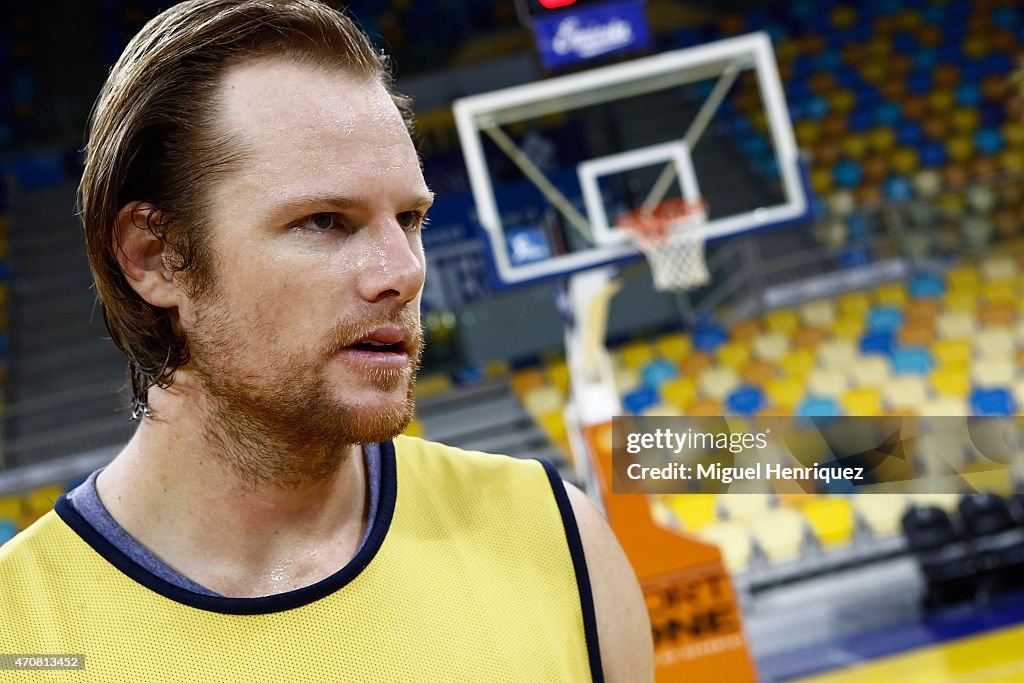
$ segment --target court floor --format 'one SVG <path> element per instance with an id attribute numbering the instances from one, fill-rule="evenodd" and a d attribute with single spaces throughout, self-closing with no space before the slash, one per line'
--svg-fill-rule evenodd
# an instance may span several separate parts
<path id="1" fill-rule="evenodd" d="M 761 673 L 765 681 L 801 683 L 1019 683 L 1024 680 L 1024 595 L 1018 593 L 998 598 L 990 605 L 971 604 L 955 606 L 919 619 L 831 642 L 804 647 L 762 663 Z"/>
<path id="2" fill-rule="evenodd" d="M 853 665 L 842 670 L 796 679 L 800 683 L 1019 683 L 1024 677 L 1024 626 L 1016 626 L 921 648 L 907 653 Z"/>

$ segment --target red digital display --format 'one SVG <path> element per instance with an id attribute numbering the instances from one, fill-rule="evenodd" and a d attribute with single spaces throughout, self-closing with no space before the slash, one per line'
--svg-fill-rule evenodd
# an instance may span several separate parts
<path id="1" fill-rule="evenodd" d="M 575 4 L 576 0 L 539 0 L 540 4 L 547 9 L 554 9 L 564 7 Z"/>

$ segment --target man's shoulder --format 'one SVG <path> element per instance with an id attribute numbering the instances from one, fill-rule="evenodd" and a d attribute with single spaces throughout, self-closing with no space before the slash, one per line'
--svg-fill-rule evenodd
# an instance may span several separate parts
<path id="1" fill-rule="evenodd" d="M 405 435 L 399 435 L 392 440 L 397 454 L 414 453 L 420 455 L 430 455 L 453 458 L 469 458 L 474 460 L 493 461 L 499 461 L 516 460 L 505 455 L 468 450 L 435 441 L 428 440 L 423 438 Z"/>
<path id="2" fill-rule="evenodd" d="M 30 602 L 55 585 L 61 585 L 64 580 L 62 573 L 71 565 L 75 564 L 76 552 L 75 535 L 55 512 L 52 510 L 0 547 L 0 620 L 13 604 Z"/>
<path id="3" fill-rule="evenodd" d="M 16 559 L 39 553 L 56 541 L 64 524 L 58 516 L 55 511 L 51 510 L 7 542 L 0 546 L 0 573 L 2 573 L 5 567 L 9 567 Z"/>
<path id="4" fill-rule="evenodd" d="M 492 473 L 498 470 L 509 472 L 543 472 L 546 468 L 546 464 L 536 459 L 518 458 L 505 455 L 469 450 L 419 438 L 402 435 L 393 440 L 397 458 L 412 461 L 419 465 L 432 468 L 443 467 L 461 470 L 468 474 L 479 473 Z"/>
<path id="5" fill-rule="evenodd" d="M 494 501 L 505 498 L 512 498 L 522 501 L 540 499 L 554 501 L 552 492 L 555 487 L 561 489 L 563 485 L 556 469 L 549 463 L 538 460 L 467 450 L 414 437 L 400 436 L 393 440 L 399 472 L 406 471 L 412 474 L 412 479 L 432 490 L 443 490 L 451 496 L 461 495 L 474 498 L 479 501 Z"/>

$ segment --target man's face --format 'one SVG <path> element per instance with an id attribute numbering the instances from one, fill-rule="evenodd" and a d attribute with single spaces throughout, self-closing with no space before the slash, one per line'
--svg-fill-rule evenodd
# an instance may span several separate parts
<path id="1" fill-rule="evenodd" d="M 209 243 L 214 256 L 212 290 L 179 306 L 179 319 L 188 340 L 192 359 L 187 366 L 209 398 L 222 428 L 283 443 L 362 443 L 389 438 L 405 427 L 411 417 L 411 391 L 422 343 L 419 321 L 419 298 L 424 278 L 424 259 L 419 228 L 432 197 L 422 177 L 418 157 L 398 110 L 383 87 L 345 74 L 283 60 L 261 60 L 233 67 L 223 79 L 218 120 L 224 134 L 237 137 L 247 159 L 242 169 L 225 175 L 210 190 Z"/>

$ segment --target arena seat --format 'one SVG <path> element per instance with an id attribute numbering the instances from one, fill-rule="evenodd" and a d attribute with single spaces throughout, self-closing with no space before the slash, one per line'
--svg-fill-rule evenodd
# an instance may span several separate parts
<path id="1" fill-rule="evenodd" d="M 691 531 L 696 532 L 716 522 L 718 518 L 716 506 L 716 496 L 712 494 L 683 494 L 663 496 L 674 513 L 682 528 Z"/>
<path id="2" fill-rule="evenodd" d="M 722 553 L 724 563 L 729 573 L 741 573 L 746 570 L 751 558 L 752 547 L 750 531 L 746 525 L 736 522 L 720 522 L 703 527 L 697 533 L 699 537 L 719 547 Z"/>
<path id="3" fill-rule="evenodd" d="M 907 504 L 906 496 L 899 494 L 865 494 L 852 497 L 852 503 L 855 515 L 861 519 L 868 530 L 877 538 L 888 537 L 895 535 L 901 531 L 901 521 L 906 510 Z"/>
<path id="4" fill-rule="evenodd" d="M 855 526 L 855 520 L 852 507 L 849 499 L 842 496 L 816 496 L 801 507 L 801 511 L 816 539 L 824 548 L 847 545 L 852 541 Z"/>
<path id="5" fill-rule="evenodd" d="M 787 507 L 780 507 L 766 511 L 750 521 L 750 533 L 769 561 L 776 562 L 791 560 L 799 556 L 803 548 L 806 526 L 804 518 L 794 509 Z"/>

